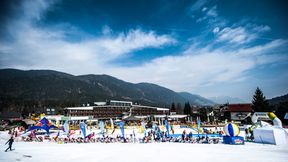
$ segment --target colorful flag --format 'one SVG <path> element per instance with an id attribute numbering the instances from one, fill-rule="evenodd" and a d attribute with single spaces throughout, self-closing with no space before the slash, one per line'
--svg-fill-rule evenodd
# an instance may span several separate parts
<path id="1" fill-rule="evenodd" d="M 64 128 L 65 133 L 68 135 L 69 135 L 69 127 L 68 120 L 66 120 L 63 126 Z"/>
<path id="2" fill-rule="evenodd" d="M 146 135 L 146 123 L 145 125 L 144 121 L 142 121 L 141 124 L 144 131 L 144 138 Z"/>
<path id="3" fill-rule="evenodd" d="M 83 122 L 81 122 L 80 124 L 80 128 L 82 131 L 84 139 L 86 136 L 86 124 Z"/>
<path id="4" fill-rule="evenodd" d="M 197 116 L 197 123 L 198 135 L 200 131 L 200 129 L 201 121 L 199 116 L 198 118 Z"/>

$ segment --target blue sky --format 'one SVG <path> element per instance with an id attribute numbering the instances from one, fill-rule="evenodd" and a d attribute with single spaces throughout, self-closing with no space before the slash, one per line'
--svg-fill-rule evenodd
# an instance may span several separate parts
<path id="1" fill-rule="evenodd" d="M 31 1 L 4 0 L 0 2 L 0 68 L 35 69 L 49 69 L 61 71 L 73 74 L 108 74 L 123 80 L 135 83 L 146 82 L 158 84 L 176 91 L 185 91 L 206 97 L 225 96 L 237 97 L 250 102 L 257 85 L 261 88 L 265 95 L 269 98 L 288 93 L 288 75 L 287 70 L 288 62 L 288 6 L 286 0 L 263 0 L 259 1 L 243 0 L 180 0 L 176 1 L 154 0 L 124 0 L 120 1 L 112 0 L 55 0 L 49 1 L 39 0 Z"/>

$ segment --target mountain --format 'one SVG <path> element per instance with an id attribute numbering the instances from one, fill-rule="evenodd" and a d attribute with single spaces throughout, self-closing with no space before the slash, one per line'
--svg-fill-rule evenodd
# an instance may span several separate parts
<path id="1" fill-rule="evenodd" d="M 282 103 L 288 102 L 288 94 L 285 95 L 273 98 L 268 100 L 269 104 L 274 105 Z"/>
<path id="2" fill-rule="evenodd" d="M 226 96 L 219 96 L 217 97 L 210 97 L 209 100 L 211 100 L 216 103 L 220 104 L 224 104 L 228 102 L 231 103 L 246 103 L 244 100 L 237 98 Z"/>
<path id="3" fill-rule="evenodd" d="M 46 107 L 57 107 L 76 106 L 80 106 L 84 103 L 92 103 L 96 101 L 117 100 L 126 100 L 136 102 L 139 104 L 155 106 L 161 106 L 170 107 L 172 102 L 178 103 L 183 103 L 188 101 L 192 104 L 198 104 L 205 103 L 204 98 L 195 95 L 194 98 L 187 98 L 169 89 L 150 83 L 142 83 L 134 84 L 120 80 L 111 76 L 105 75 L 85 75 L 75 76 L 70 74 L 49 70 L 31 70 L 27 71 L 12 69 L 2 69 L 0 72 L 0 109 L 10 109 Z"/>
<path id="4" fill-rule="evenodd" d="M 288 112 L 288 94 L 285 95 L 273 98 L 268 100 L 269 105 L 273 106 L 276 110 L 281 110 L 285 112 Z"/>
<path id="5" fill-rule="evenodd" d="M 188 101 L 197 105 L 205 105 L 210 106 L 215 104 L 216 103 L 203 97 L 199 95 L 191 94 L 187 92 L 180 92 L 177 94 L 179 94 L 183 97 Z"/>

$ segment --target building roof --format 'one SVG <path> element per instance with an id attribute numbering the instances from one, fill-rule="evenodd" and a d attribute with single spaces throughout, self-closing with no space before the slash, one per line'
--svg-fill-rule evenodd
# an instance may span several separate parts
<path id="1" fill-rule="evenodd" d="M 144 108 L 153 109 L 157 109 L 159 111 L 169 111 L 169 109 L 167 108 L 163 108 L 150 106 L 136 105 L 132 105 L 132 107 L 139 108 Z"/>
<path id="2" fill-rule="evenodd" d="M 250 104 L 229 104 L 228 107 L 227 111 L 232 112 L 251 112 L 252 110 L 252 105 Z"/>
<path id="3" fill-rule="evenodd" d="M 132 102 L 130 101 L 122 101 L 114 100 L 110 100 L 110 102 L 123 103 L 127 103 L 132 105 Z"/>
<path id="4" fill-rule="evenodd" d="M 88 106 L 90 107 L 69 107 L 65 109 L 72 110 L 93 110 L 93 106 Z"/>

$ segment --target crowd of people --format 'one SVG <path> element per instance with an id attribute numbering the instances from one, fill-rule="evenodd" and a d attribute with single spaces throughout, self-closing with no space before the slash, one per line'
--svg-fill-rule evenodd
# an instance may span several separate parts
<path id="1" fill-rule="evenodd" d="M 52 137 L 46 136 L 33 137 L 33 138 L 26 136 L 21 137 L 21 141 L 28 142 L 44 142 L 42 141 L 55 142 L 60 144 L 73 143 L 154 143 L 167 142 L 186 143 L 190 143 L 195 144 L 193 143 L 208 144 L 217 144 L 221 141 L 219 137 L 213 137 L 211 138 L 207 136 L 205 138 L 204 136 L 200 137 L 188 137 L 184 138 L 171 136 L 172 137 L 165 137 L 161 139 L 156 139 L 156 140 L 151 136 L 146 136 L 142 138 L 126 137 L 124 138 L 119 135 L 116 137 L 111 137 L 107 136 L 105 137 L 85 138 L 81 137 L 73 138 L 75 137 L 69 138 L 70 137 L 61 138 L 63 137 L 59 138 L 56 139 Z"/>
<path id="2" fill-rule="evenodd" d="M 95 136 L 84 138 L 81 136 L 57 135 L 36 135 L 32 133 L 26 136 L 20 136 L 19 135 L 18 140 L 26 142 L 44 142 L 42 141 L 55 142 L 60 144 L 71 143 L 157 143 L 166 142 L 187 143 L 216 144 L 220 142 L 220 136 L 218 137 L 209 137 L 207 134 L 206 136 L 202 134 L 203 135 L 192 134 L 192 132 L 186 133 L 185 129 L 181 135 L 176 135 L 172 134 L 168 135 L 168 133 L 163 131 L 161 133 L 161 131 L 157 129 L 155 130 L 151 130 L 144 134 L 144 137 L 140 137 L 133 134 L 127 135 L 124 137 L 121 135 L 108 135 L 103 133 L 99 134 L 96 134 Z"/>

